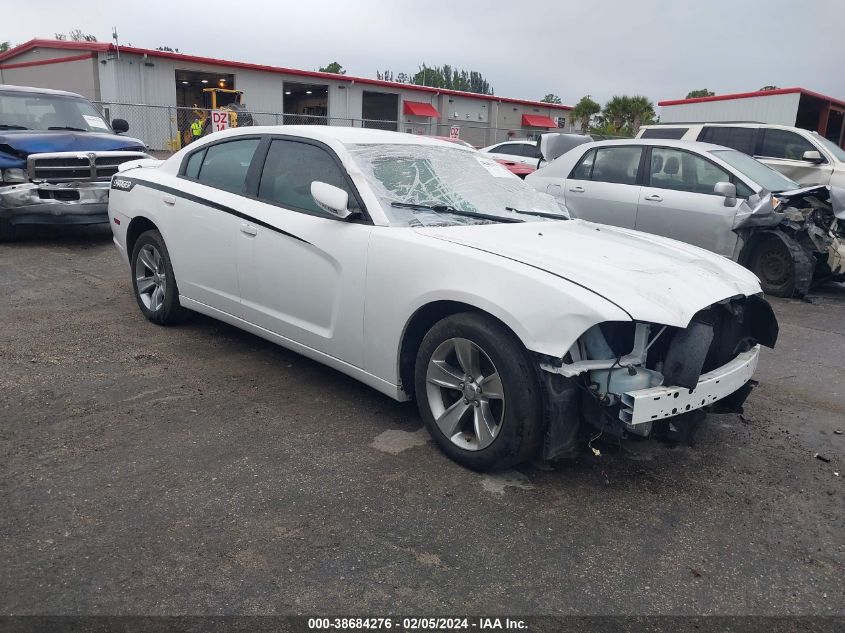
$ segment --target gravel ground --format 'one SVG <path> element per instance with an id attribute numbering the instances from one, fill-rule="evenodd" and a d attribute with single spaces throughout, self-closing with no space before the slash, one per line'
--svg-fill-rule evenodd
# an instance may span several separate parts
<path id="1" fill-rule="evenodd" d="M 302 613 L 741 614 L 845 615 L 845 511 L 842 470 L 845 465 L 845 288 L 830 286 L 809 302 L 773 300 L 782 330 L 777 350 L 764 350 L 758 377 L 761 384 L 748 401 L 744 415 L 710 415 L 691 448 L 636 441 L 551 468 L 539 464 L 489 476 L 470 472 L 449 461 L 429 442 L 412 404 L 399 404 L 334 371 L 226 325 L 201 317 L 178 327 L 160 328 L 143 319 L 130 292 L 129 277 L 104 230 L 35 231 L 16 244 L 0 245 L 0 609 L 3 614 L 279 614 Z"/>

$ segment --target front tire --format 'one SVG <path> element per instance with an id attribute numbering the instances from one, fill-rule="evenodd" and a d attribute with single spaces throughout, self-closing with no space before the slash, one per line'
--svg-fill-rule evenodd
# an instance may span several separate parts
<path id="1" fill-rule="evenodd" d="M 542 435 L 542 399 L 536 370 L 528 352 L 514 334 L 492 317 L 476 313 L 460 313 L 443 319 L 434 325 L 424 338 L 418 351 L 415 368 L 415 394 L 420 414 L 434 440 L 450 458 L 471 469 L 481 471 L 503 469 L 528 460 L 537 453 Z"/>
<path id="2" fill-rule="evenodd" d="M 189 316 L 189 311 L 179 305 L 179 294 L 168 251 L 161 234 L 156 230 L 149 230 L 139 236 L 134 246 L 131 258 L 132 284 L 136 300 L 141 311 L 148 320 L 160 325 L 172 324 L 183 321 Z"/>
<path id="3" fill-rule="evenodd" d="M 760 280 L 762 290 L 766 293 L 774 296 L 791 298 L 795 291 L 795 265 L 789 249 L 785 243 L 777 237 L 769 237 L 756 246 L 753 252 L 750 268 Z"/>

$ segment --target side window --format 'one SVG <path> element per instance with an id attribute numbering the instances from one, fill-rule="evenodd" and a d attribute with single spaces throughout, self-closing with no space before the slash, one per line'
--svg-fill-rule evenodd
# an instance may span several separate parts
<path id="1" fill-rule="evenodd" d="M 773 129 L 764 129 L 763 140 L 760 155 L 765 157 L 786 159 L 791 160 L 802 160 L 803 152 L 816 150 L 816 148 L 807 140 L 798 134 L 789 130 Z"/>
<path id="2" fill-rule="evenodd" d="M 643 148 L 635 146 L 619 147 L 597 148 L 594 166 L 592 172 L 591 180 L 610 183 L 636 185 L 638 169 Z"/>
<path id="3" fill-rule="evenodd" d="M 710 194 L 714 193 L 715 184 L 719 182 L 731 182 L 731 176 L 721 168 L 701 157 L 691 153 L 675 149 L 654 147 L 652 153 L 650 176 L 650 183 L 652 187 L 697 193 Z"/>
<path id="4" fill-rule="evenodd" d="M 514 143 L 507 143 L 499 146 L 495 151 L 497 153 L 510 155 L 515 156 L 522 156 L 520 144 Z"/>
<path id="5" fill-rule="evenodd" d="M 207 148 L 197 179 L 201 183 L 208 186 L 239 194 L 243 193 L 247 172 L 260 139 L 245 139 L 225 142 L 213 145 Z"/>
<path id="6" fill-rule="evenodd" d="M 596 151 L 594 150 L 590 150 L 584 155 L 569 176 L 570 179 L 579 180 L 590 180 L 594 164 Z"/>
<path id="7" fill-rule="evenodd" d="M 715 144 L 731 148 L 750 155 L 755 155 L 755 150 L 757 130 L 753 128 L 708 126 L 704 127 L 697 140 Z"/>
<path id="8" fill-rule="evenodd" d="M 190 155 L 184 170 L 184 176 L 195 180 L 198 176 L 202 162 L 207 150 L 203 149 Z"/>
<path id="9" fill-rule="evenodd" d="M 322 148 L 306 143 L 284 140 L 272 140 L 261 176 L 258 193 L 259 198 L 285 207 L 321 217 L 333 217 L 318 207 L 311 195 L 311 182 L 319 181 L 342 188 L 349 193 L 350 205 L 355 205 L 355 200 L 341 169 L 330 154 Z"/>
<path id="10" fill-rule="evenodd" d="M 539 159 L 541 156 L 539 149 L 536 144 L 526 144 L 521 144 L 520 151 L 522 156 L 529 158 L 535 158 Z"/>
<path id="11" fill-rule="evenodd" d="M 688 130 L 690 128 L 672 128 L 659 126 L 661 127 L 648 128 L 643 131 L 641 138 L 652 138 L 673 139 L 677 140 L 682 139 L 684 135 Z"/>

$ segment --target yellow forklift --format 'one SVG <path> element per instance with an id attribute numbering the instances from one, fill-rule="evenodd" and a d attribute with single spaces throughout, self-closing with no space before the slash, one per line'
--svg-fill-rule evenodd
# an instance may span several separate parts
<path id="1" fill-rule="evenodd" d="M 212 132 L 210 112 L 214 110 L 222 110 L 227 111 L 229 119 L 229 127 L 241 127 L 253 125 L 253 118 L 251 113 L 247 111 L 243 98 L 243 91 L 231 89 L 214 87 L 202 89 L 203 102 L 201 106 L 195 104 L 194 119 L 199 121 L 202 127 L 202 137 Z M 189 126 L 183 133 L 183 144 L 189 143 L 193 139 Z"/>

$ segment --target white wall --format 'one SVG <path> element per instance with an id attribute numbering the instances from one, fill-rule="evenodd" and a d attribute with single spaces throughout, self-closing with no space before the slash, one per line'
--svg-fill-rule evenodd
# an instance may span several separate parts
<path id="1" fill-rule="evenodd" d="M 800 93 L 781 94 L 725 100 L 698 102 L 674 105 L 660 106 L 660 123 L 691 122 L 707 122 L 752 121 L 793 126 L 796 122 Z"/>

